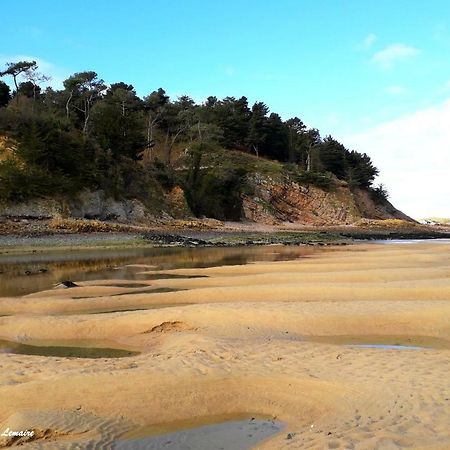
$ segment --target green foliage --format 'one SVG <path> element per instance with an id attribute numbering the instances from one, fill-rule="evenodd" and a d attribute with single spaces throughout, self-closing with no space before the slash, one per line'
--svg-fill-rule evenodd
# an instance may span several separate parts
<path id="1" fill-rule="evenodd" d="M 297 117 L 286 120 L 285 125 L 287 130 L 288 148 L 288 159 L 289 163 L 296 163 L 303 167 L 305 167 L 310 144 L 304 123 Z"/>
<path id="2" fill-rule="evenodd" d="M 8 159 L 0 162 L 0 199 L 8 201 L 23 201 L 35 197 L 42 197 L 68 193 L 72 191 L 72 186 L 68 178 L 60 172 L 54 172 L 49 178 L 49 174 L 41 168 L 35 166 L 23 168 L 12 159 Z"/>
<path id="3" fill-rule="evenodd" d="M 375 178 L 379 172 L 377 168 L 373 164 L 369 156 L 364 153 L 362 154 L 355 151 L 347 152 L 347 159 L 349 167 L 348 172 L 348 177 L 349 181 L 359 186 L 369 188 L 372 184 Z"/>
<path id="4" fill-rule="evenodd" d="M 227 148 L 238 148 L 245 147 L 245 142 L 247 138 L 249 130 L 249 123 L 251 115 L 246 96 L 238 99 L 231 97 L 227 97 L 220 101 L 215 101 L 210 97 L 210 101 L 205 104 L 204 108 L 207 109 L 207 116 L 208 120 L 217 125 L 223 130 L 223 139 L 222 144 Z"/>
<path id="5" fill-rule="evenodd" d="M 31 81 L 27 81 L 19 84 L 18 94 L 29 98 L 33 98 L 40 93 L 40 88 L 39 86 L 35 86 Z"/>
<path id="6" fill-rule="evenodd" d="M 339 179 L 348 181 L 351 185 L 363 187 L 370 187 L 378 172 L 368 155 L 359 153 L 355 151 L 350 151 L 337 141 L 329 136 L 316 146 L 318 150 L 321 169 L 332 173 Z"/>
<path id="7" fill-rule="evenodd" d="M 247 137 L 247 142 L 250 147 L 254 151 L 256 155 L 259 155 L 259 150 L 264 144 L 266 140 L 268 132 L 267 119 L 267 115 L 270 109 L 264 103 L 260 102 L 256 102 L 253 106 L 251 116 L 249 122 L 249 129 Z"/>
<path id="8" fill-rule="evenodd" d="M 0 72 L 0 77 L 7 76 L 12 76 L 17 90 L 18 88 L 17 77 L 22 74 L 27 73 L 25 72 L 36 70 L 37 66 L 36 61 L 21 61 L 14 63 L 12 62 L 6 63 L 7 68 L 3 71 Z"/>
<path id="9" fill-rule="evenodd" d="M 389 196 L 389 194 L 387 190 L 383 184 L 379 184 L 379 185 L 375 187 L 370 189 L 370 194 L 371 192 L 372 198 L 376 201 L 384 201 L 388 200 Z"/>
<path id="10" fill-rule="evenodd" d="M 302 185 L 312 185 L 327 191 L 332 190 L 336 185 L 335 180 L 330 172 L 308 172 L 304 170 L 298 168 L 298 166 L 294 164 L 289 164 L 284 167 L 285 173 L 294 181 Z"/>
<path id="11" fill-rule="evenodd" d="M 0 108 L 6 106 L 9 102 L 11 98 L 9 86 L 4 82 L 0 80 Z"/>
<path id="12" fill-rule="evenodd" d="M 173 168 L 165 164 L 159 160 L 155 160 L 153 164 L 149 165 L 146 169 L 147 172 L 152 179 L 156 180 L 159 185 L 164 189 L 169 190 L 173 188 L 178 182 L 175 171 L 174 172 Z"/>
<path id="13" fill-rule="evenodd" d="M 145 144 L 143 129 L 143 115 L 138 109 L 140 105 L 140 100 L 136 95 L 132 86 L 127 86 L 122 83 L 116 83 L 109 88 L 103 100 L 96 103 L 92 109 L 92 130 L 91 134 L 102 148 L 107 151 L 111 151 L 115 157 L 125 156 L 135 160 L 140 159 L 140 155 Z"/>
<path id="14" fill-rule="evenodd" d="M 242 215 L 242 201 L 241 194 L 245 185 L 245 178 L 246 172 L 241 169 L 227 170 L 228 171 L 209 169 L 200 173 L 195 185 L 195 189 L 187 189 L 187 200 L 192 211 L 198 216 L 204 216 L 222 220 L 239 220 Z"/>
<path id="15" fill-rule="evenodd" d="M 130 84 L 123 82 L 114 83 L 108 87 L 95 71 L 78 72 L 65 79 L 63 91 L 40 87 L 49 78 L 37 72 L 38 66 L 33 60 L 7 64 L 0 76 L 12 76 L 16 87 L 15 99 L 11 100 L 9 87 L 0 80 L 0 133 L 12 138 L 18 143 L 10 158 L 0 158 L 0 200 L 22 199 L 47 195 L 75 193 L 82 188 L 103 189 L 107 195 L 140 199 L 146 203 L 163 204 L 164 192 L 180 184 L 184 187 L 191 208 L 197 214 L 223 219 L 239 219 L 242 207 L 241 196 L 249 192 L 248 175 L 258 173 L 282 177 L 286 172 L 299 183 L 315 185 L 324 189 L 333 189 L 336 177 L 352 185 L 370 189 L 378 171 L 368 156 L 349 149 L 331 137 L 322 139 L 317 129 L 308 129 L 298 116 L 285 121 L 262 102 L 256 102 L 250 108 L 246 97 L 209 98 L 201 105 L 185 95 L 172 101 L 161 87 L 141 99 Z M 381 198 L 386 192 L 376 187 L 373 192 Z M 290 165 L 287 169 L 282 166 L 288 161 Z"/>
<path id="16" fill-rule="evenodd" d="M 221 220 L 239 220 L 242 215 L 242 194 L 248 190 L 247 181 L 247 176 L 252 170 L 248 165 L 249 160 L 255 159 L 239 152 L 233 152 L 232 157 L 225 151 L 221 149 L 211 142 L 196 141 L 192 146 L 187 158 L 187 170 L 184 184 L 188 205 L 195 215 L 210 217 Z"/>
<path id="17" fill-rule="evenodd" d="M 266 139 L 262 148 L 261 154 L 275 160 L 284 161 L 288 161 L 288 137 L 286 127 L 279 115 L 275 113 L 271 113 L 267 121 L 267 127 L 268 131 Z"/>
<path id="18" fill-rule="evenodd" d="M 23 200 L 28 198 L 59 194 L 68 194 L 73 193 L 92 183 L 92 148 L 89 141 L 84 139 L 79 131 L 75 130 L 68 124 L 50 117 L 19 115 L 15 113 L 7 112 L 1 114 L 0 118 L 5 118 L 0 131 L 6 131 L 18 141 L 13 157 L 7 158 L 0 167 L 0 176 L 2 187 L 0 191 L 0 199 L 9 200 Z"/>

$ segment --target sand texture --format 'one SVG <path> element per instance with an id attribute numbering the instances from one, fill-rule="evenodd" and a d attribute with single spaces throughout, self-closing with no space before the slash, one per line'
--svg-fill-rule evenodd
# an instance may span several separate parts
<path id="1" fill-rule="evenodd" d="M 111 449 L 118 438 L 140 427 L 206 418 L 261 415 L 286 424 L 282 431 L 256 445 L 257 449 L 450 449 L 450 242 L 407 244 L 362 244 L 325 250 L 296 260 L 161 271 L 141 264 L 133 268 L 143 276 L 133 285 L 123 280 L 100 280 L 79 283 L 79 287 L 38 292 L 24 297 L 0 299 L 0 339 L 37 345 L 98 346 L 140 351 L 136 357 L 91 359 L 38 356 L 0 352 L 0 433 L 5 429 L 33 429 L 36 434 L 34 442 L 16 441 L 0 436 L 0 447 L 22 443 L 24 448 L 86 449 Z M 358 344 L 412 344 L 416 349 L 361 348 Z"/>

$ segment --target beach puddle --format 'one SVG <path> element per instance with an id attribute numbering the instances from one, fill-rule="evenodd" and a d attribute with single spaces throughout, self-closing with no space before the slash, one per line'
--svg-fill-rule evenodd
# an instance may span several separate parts
<path id="1" fill-rule="evenodd" d="M 426 347 L 407 345 L 398 345 L 376 344 L 348 344 L 349 347 L 366 348 L 371 348 L 389 350 L 422 350 L 428 348 Z"/>
<path id="2" fill-rule="evenodd" d="M 133 294 L 145 294 L 164 293 L 181 291 L 186 289 L 168 288 L 164 287 L 160 288 L 149 287 L 148 289 L 141 289 L 137 291 L 129 291 L 118 293 L 113 294 L 97 295 L 86 295 L 84 296 L 74 295 L 70 298 L 79 299 L 88 299 L 93 298 L 91 299 L 106 297 L 116 297 Z M 94 285 L 90 286 L 87 286 L 87 288 L 92 287 L 97 287 L 103 285 Z"/>
<path id="3" fill-rule="evenodd" d="M 360 348 L 375 348 L 387 350 L 408 350 L 437 349 L 450 349 L 450 341 L 434 337 L 426 336 L 411 336 L 367 335 L 356 336 L 354 335 L 349 336 L 345 335 L 339 336 L 315 336 L 307 339 L 311 341 Z"/>
<path id="4" fill-rule="evenodd" d="M 259 416 L 251 416 L 247 415 L 225 415 L 206 418 L 199 418 L 187 421 L 176 422 L 168 424 L 148 426 L 127 434 L 113 444 L 112 449 L 117 450 L 156 450 L 170 448 L 180 450 L 194 449 L 199 450 L 242 450 L 249 449 L 280 432 L 283 428 L 283 423 Z"/>
<path id="5" fill-rule="evenodd" d="M 69 251 L 55 250 L 44 252 L 21 254 L 0 254 L 0 297 L 20 296 L 49 289 L 65 280 L 76 282 L 103 280 L 119 280 L 115 287 L 132 288 L 145 288 L 148 280 L 166 278 L 187 278 L 183 276 L 167 275 L 159 273 L 152 274 L 150 270 L 161 271 L 180 268 L 190 268 L 245 264 L 256 261 L 277 261 L 297 259 L 315 254 L 319 249 L 303 246 L 263 246 L 192 248 L 152 248 L 77 250 Z M 148 273 L 142 274 L 142 270 Z"/>
<path id="6" fill-rule="evenodd" d="M 95 286 L 113 287 L 122 288 L 145 288 L 150 287 L 150 285 L 146 283 L 116 283 L 114 284 L 95 284 Z"/>
<path id="7" fill-rule="evenodd" d="M 118 358 L 134 356 L 140 353 L 139 352 L 123 349 L 106 347 L 82 346 L 77 346 L 55 345 L 57 343 L 50 343 L 54 345 L 43 345 L 27 344 L 6 340 L 0 340 L 0 353 L 6 353 L 30 355 L 72 358 Z M 90 343 L 81 341 L 78 345 L 88 344 Z M 76 341 L 72 341 L 69 343 L 79 343 Z"/>
<path id="8" fill-rule="evenodd" d="M 92 311 L 89 311 L 89 314 L 103 314 L 124 312 L 143 311 L 155 309 L 169 308 L 174 307 L 180 307 L 192 305 L 194 303 L 174 303 L 156 304 L 155 304 L 136 307 L 135 308 L 131 307 L 124 307 L 123 309 L 115 307 L 100 309 Z M 67 314 L 73 315 L 78 314 L 86 314 L 86 311 L 80 311 L 76 312 L 71 312 Z"/>

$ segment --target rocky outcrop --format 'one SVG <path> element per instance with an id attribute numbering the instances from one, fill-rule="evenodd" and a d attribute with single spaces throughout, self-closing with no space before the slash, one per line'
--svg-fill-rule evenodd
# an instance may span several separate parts
<path id="1" fill-rule="evenodd" d="M 19 203 L 0 203 L 0 218 L 39 219 L 61 218 L 67 216 L 67 208 L 64 201 L 60 201 L 55 199 L 33 199 L 28 201 Z"/>
<path id="2" fill-rule="evenodd" d="M 398 219 L 412 221 L 409 217 L 399 211 L 387 200 L 375 198 L 369 191 L 361 189 L 350 189 L 345 182 L 335 180 L 332 187 L 326 190 L 312 185 L 300 184 L 287 177 L 253 174 L 247 180 L 249 194 L 242 195 L 242 219 L 253 222 L 274 225 L 288 222 L 316 226 L 352 224 L 361 219 Z M 0 218 L 27 219 L 53 219 L 74 218 L 95 219 L 127 223 L 142 223 L 159 219 L 169 220 L 174 219 L 190 219 L 192 215 L 181 187 L 176 186 L 160 196 L 158 203 L 152 210 L 137 199 L 126 199 L 118 200 L 108 197 L 101 191 L 83 191 L 72 199 L 64 198 L 36 199 L 24 203 L 0 205 Z"/>
<path id="3" fill-rule="evenodd" d="M 333 187 L 328 190 L 321 189 L 312 185 L 302 185 L 287 178 L 281 179 L 256 174 L 248 180 L 254 194 L 243 196 L 243 219 L 255 222 L 273 225 L 285 222 L 292 222 L 301 224 L 322 226 L 351 224 L 362 218 L 377 219 L 389 219 L 394 218 L 406 220 L 412 220 L 404 214 L 396 209 L 386 200 L 375 201 L 367 190 L 357 189 L 350 190 L 347 183 L 336 180 Z"/>
<path id="4" fill-rule="evenodd" d="M 32 219 L 43 219 L 80 218 L 106 220 L 112 220 L 122 222 L 137 222 L 147 219 L 149 215 L 144 205 L 139 201 L 135 199 L 131 200 L 115 200 L 105 196 L 102 191 L 83 191 L 73 199 L 61 198 L 34 199 L 21 203 L 12 203 L 0 205 L 0 217 L 9 218 Z"/>
<path id="5" fill-rule="evenodd" d="M 354 189 L 353 194 L 356 206 L 360 212 L 360 213 L 363 218 L 374 219 L 398 219 L 412 222 L 416 222 L 414 220 L 394 207 L 387 199 L 379 198 L 374 199 L 369 191 L 361 189 Z"/>
<path id="6" fill-rule="evenodd" d="M 79 218 L 107 220 L 115 220 L 120 222 L 129 221 L 138 222 L 144 220 L 147 216 L 146 208 L 140 201 L 135 199 L 131 200 L 115 200 L 111 198 L 107 198 L 102 191 L 83 191 L 72 205 L 70 213 L 70 217 Z"/>

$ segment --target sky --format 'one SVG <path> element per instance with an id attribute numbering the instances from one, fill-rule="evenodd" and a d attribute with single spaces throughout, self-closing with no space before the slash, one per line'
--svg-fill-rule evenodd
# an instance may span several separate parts
<path id="1" fill-rule="evenodd" d="M 123 81 L 133 85 L 141 97 L 162 86 L 173 99 L 186 93 L 199 102 L 210 96 L 247 96 L 250 102 L 262 101 L 285 119 L 298 115 L 309 127 L 319 128 L 322 136 L 331 135 L 349 148 L 368 153 L 380 171 L 378 182 L 387 186 L 392 204 L 415 218 L 435 216 L 450 217 L 450 94 L 450 1 L 443 0 L 228 0 L 221 2 L 201 0 L 144 0 L 110 1 L 24 0 L 20 2 L 2 2 L 3 17 L 0 45 L 0 68 L 5 62 L 26 59 L 36 59 L 42 72 L 52 77 L 51 85 L 60 88 L 63 80 L 76 71 L 94 70 L 108 83 Z"/>

